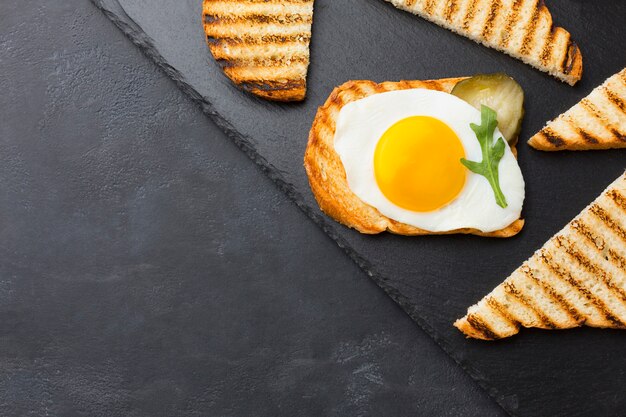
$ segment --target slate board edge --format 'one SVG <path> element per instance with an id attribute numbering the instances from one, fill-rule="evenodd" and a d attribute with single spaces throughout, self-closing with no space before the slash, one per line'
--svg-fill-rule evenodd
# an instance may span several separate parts
<path id="1" fill-rule="evenodd" d="M 498 389 L 488 384 L 478 371 L 469 364 L 458 357 L 443 337 L 436 332 L 429 324 L 420 317 L 418 313 L 405 296 L 386 284 L 386 278 L 377 272 L 369 262 L 349 246 L 347 242 L 337 233 L 335 227 L 324 217 L 317 213 L 305 203 L 301 195 L 292 184 L 288 183 L 274 167 L 262 156 L 255 149 L 246 136 L 240 133 L 214 109 L 213 105 L 209 102 L 187 83 L 182 75 L 175 68 L 168 64 L 155 48 L 149 36 L 125 12 L 122 6 L 115 0 L 108 0 L 115 2 L 115 12 L 106 6 L 105 0 L 91 0 L 125 35 L 134 44 L 162 70 L 177 86 L 186 95 L 191 98 L 212 121 L 277 185 L 279 189 L 336 243 L 348 256 L 361 269 L 415 322 L 426 332 L 445 353 L 449 356 L 506 412 L 513 417 L 517 416 L 507 406 L 506 397 L 499 393 Z"/>

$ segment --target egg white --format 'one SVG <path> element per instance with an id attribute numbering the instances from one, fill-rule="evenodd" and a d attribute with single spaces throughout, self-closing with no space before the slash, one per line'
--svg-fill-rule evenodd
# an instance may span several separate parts
<path id="1" fill-rule="evenodd" d="M 432 232 L 442 232 L 465 228 L 474 228 L 486 233 L 505 228 L 520 217 L 525 196 L 525 183 L 519 166 L 508 145 L 499 165 L 499 181 L 508 204 L 507 208 L 502 208 L 496 203 L 493 191 L 486 178 L 468 171 L 464 188 L 456 198 L 445 206 L 430 212 L 416 212 L 399 207 L 387 199 L 377 185 L 374 170 L 374 153 L 378 142 L 387 129 L 400 120 L 413 116 L 428 116 L 438 119 L 448 125 L 458 136 L 464 148 L 466 159 L 479 162 L 483 159 L 480 146 L 475 134 L 470 127 L 470 123 L 481 124 L 481 116 L 479 111 L 466 102 L 450 94 L 426 89 L 408 89 L 377 94 L 349 103 L 343 107 L 337 119 L 334 146 L 344 166 L 349 187 L 359 199 L 377 209 L 382 214 L 394 220 Z M 496 129 L 495 138 L 502 137 L 500 131 Z"/>

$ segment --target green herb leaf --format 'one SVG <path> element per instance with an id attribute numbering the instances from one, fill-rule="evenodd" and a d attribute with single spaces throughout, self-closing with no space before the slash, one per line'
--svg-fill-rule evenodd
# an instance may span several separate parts
<path id="1" fill-rule="evenodd" d="M 500 187 L 498 169 L 499 163 L 504 155 L 506 144 L 502 137 L 493 142 L 494 133 L 498 124 L 497 117 L 497 113 L 492 109 L 482 104 L 481 109 L 481 126 L 471 123 L 470 126 L 476 135 L 481 147 L 483 160 L 481 162 L 469 161 L 463 158 L 461 159 L 461 163 L 471 171 L 486 178 L 493 189 L 496 202 L 500 207 L 504 208 L 508 205 L 505 197 Z"/>

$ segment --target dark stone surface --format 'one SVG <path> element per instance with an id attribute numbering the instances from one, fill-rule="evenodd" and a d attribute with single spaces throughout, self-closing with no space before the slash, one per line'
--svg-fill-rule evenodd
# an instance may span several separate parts
<path id="1" fill-rule="evenodd" d="M 520 336 L 498 343 L 467 341 L 450 324 L 499 282 L 594 198 L 624 170 L 625 151 L 591 152 L 550 154 L 534 151 L 522 143 L 551 117 L 558 115 L 626 64 L 626 51 L 619 42 L 625 35 L 626 2 L 571 0 L 553 0 L 548 3 L 556 24 L 566 27 L 581 47 L 585 63 L 585 77 L 574 89 L 508 56 L 482 46 L 399 10 L 380 0 L 316 0 L 308 100 L 296 105 L 268 103 L 241 93 L 229 83 L 211 57 L 204 42 L 200 21 L 200 0 L 92 0 L 110 11 L 109 16 L 138 44 L 163 67 L 187 94 L 204 103 L 204 109 L 263 166 L 274 180 L 363 267 L 382 288 L 483 386 L 510 414 L 528 416 L 622 415 L 626 400 L 619 387 L 626 385 L 626 357 L 621 355 L 626 333 L 586 329 L 567 332 L 524 331 Z M 526 91 L 526 117 L 521 135 L 520 164 L 527 180 L 527 197 L 524 214 L 528 222 L 523 233 L 513 239 L 499 240 L 462 236 L 408 238 L 389 235 L 369 237 L 344 228 L 321 215 L 309 190 L 302 163 L 308 130 L 316 110 L 334 86 L 350 79 L 424 79 L 503 70 L 516 78 Z M 589 396 L 589 381 L 593 381 L 594 395 Z"/>
<path id="2" fill-rule="evenodd" d="M 381 291 L 216 128 L 188 98 L 123 36 L 92 4 L 84 0 L 56 2 L 9 0 L 0 2 L 0 280 L 0 416 L 366 416 L 499 416 L 503 412 Z"/>

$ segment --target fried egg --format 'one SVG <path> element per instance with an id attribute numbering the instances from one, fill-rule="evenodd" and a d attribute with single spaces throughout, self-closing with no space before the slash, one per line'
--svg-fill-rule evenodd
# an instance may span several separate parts
<path id="1" fill-rule="evenodd" d="M 349 103 L 341 109 L 336 126 L 334 145 L 344 167 L 349 187 L 357 197 L 390 219 L 433 232 L 443 232 L 470 227 L 487 233 L 505 228 L 520 217 L 525 196 L 525 186 L 520 167 L 508 145 L 499 164 L 499 182 L 508 204 L 504 209 L 496 203 L 493 190 L 485 177 L 474 173 L 461 164 L 461 158 L 478 162 L 482 161 L 482 151 L 475 134 L 470 127 L 470 123 L 481 125 L 481 113 L 468 103 L 448 93 L 426 89 L 408 89 L 377 94 Z M 494 140 L 503 136 L 496 128 Z"/>

